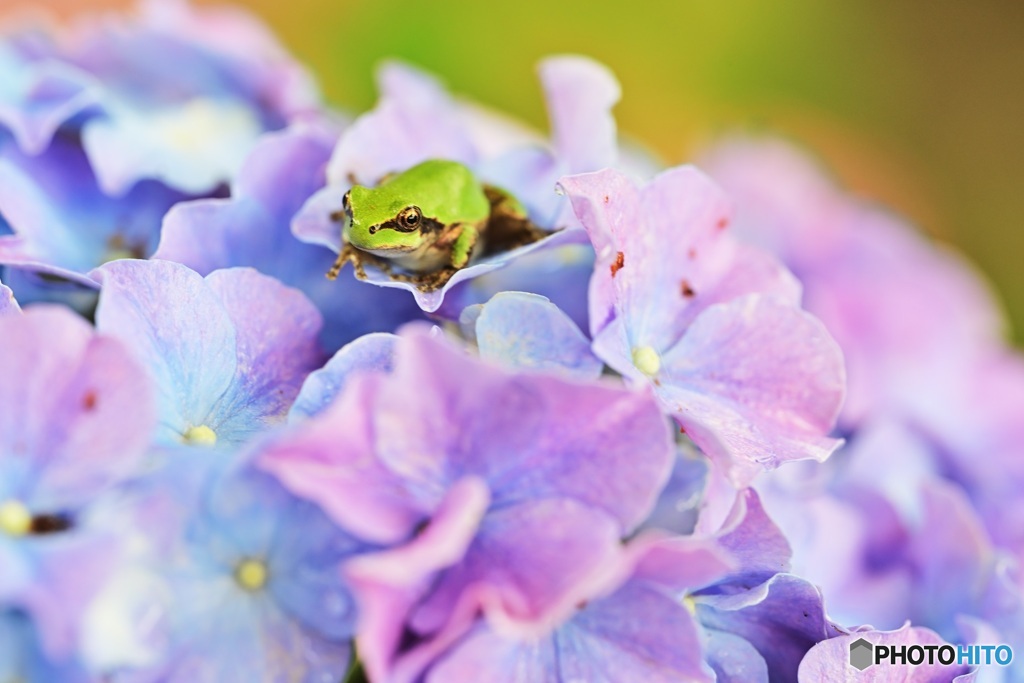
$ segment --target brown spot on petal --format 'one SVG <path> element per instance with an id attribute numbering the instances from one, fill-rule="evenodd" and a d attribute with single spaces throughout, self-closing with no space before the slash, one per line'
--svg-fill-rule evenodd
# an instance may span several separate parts
<path id="1" fill-rule="evenodd" d="M 84 410 L 91 411 L 95 409 L 97 402 L 97 396 L 95 391 L 89 390 L 84 395 L 82 399 L 82 406 Z"/>
<path id="2" fill-rule="evenodd" d="M 30 530 L 30 533 L 37 535 L 42 535 L 62 532 L 70 529 L 72 525 L 71 520 L 68 516 L 61 514 L 45 514 L 33 517 Z"/>
<path id="3" fill-rule="evenodd" d="M 690 248 L 688 252 L 688 257 L 692 260 L 696 259 L 697 255 L 697 250 L 693 248 Z"/>
<path id="4" fill-rule="evenodd" d="M 610 202 L 610 198 L 609 195 L 604 195 L 603 200 L 604 203 L 607 204 Z"/>
<path id="5" fill-rule="evenodd" d="M 617 254 L 615 261 L 611 264 L 610 268 L 611 276 L 614 278 L 619 270 L 621 270 L 624 266 L 624 253 L 620 251 Z"/>
<path id="6" fill-rule="evenodd" d="M 685 434 L 687 433 L 685 427 L 681 425 L 680 424 L 679 430 L 680 434 Z"/>
<path id="7" fill-rule="evenodd" d="M 687 280 L 683 279 L 681 282 L 681 294 L 686 298 L 691 298 L 697 295 L 695 291 Z"/>
<path id="8" fill-rule="evenodd" d="M 718 222 L 716 226 L 718 230 L 724 230 L 728 225 L 728 218 L 722 217 Z"/>

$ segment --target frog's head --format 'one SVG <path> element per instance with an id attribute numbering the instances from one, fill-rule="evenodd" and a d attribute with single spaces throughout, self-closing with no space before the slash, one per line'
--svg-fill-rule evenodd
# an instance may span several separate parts
<path id="1" fill-rule="evenodd" d="M 368 188 L 357 185 L 347 192 L 343 200 L 343 208 L 347 218 L 343 232 L 345 240 L 355 248 L 387 258 L 415 250 L 424 244 L 429 235 L 436 232 L 436 222 L 424 216 L 419 207 L 389 193 L 383 188 Z"/>

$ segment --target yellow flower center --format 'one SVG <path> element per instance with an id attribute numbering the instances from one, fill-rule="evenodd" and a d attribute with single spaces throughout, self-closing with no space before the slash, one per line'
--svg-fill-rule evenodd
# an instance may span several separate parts
<path id="1" fill-rule="evenodd" d="M 696 603 L 693 597 L 688 595 L 683 597 L 681 602 L 688 610 L 692 615 L 696 615 Z"/>
<path id="2" fill-rule="evenodd" d="M 235 573 L 235 578 L 239 585 L 249 591 L 256 591 L 261 589 L 266 585 L 268 578 L 268 570 L 266 565 L 263 561 L 255 559 L 245 559 L 237 567 Z"/>
<path id="3" fill-rule="evenodd" d="M 16 500 L 9 500 L 0 505 L 0 531 L 12 536 L 22 536 L 27 534 L 31 530 L 32 524 L 32 515 L 24 504 Z"/>
<path id="4" fill-rule="evenodd" d="M 660 368 L 660 358 L 656 351 L 650 346 L 635 347 L 632 351 L 632 361 L 634 365 L 640 372 L 649 377 L 654 377 L 658 372 Z"/>
<path id="5" fill-rule="evenodd" d="M 217 435 L 215 431 L 206 425 L 191 427 L 184 432 L 183 439 L 186 443 L 201 446 L 214 446 L 217 442 Z"/>

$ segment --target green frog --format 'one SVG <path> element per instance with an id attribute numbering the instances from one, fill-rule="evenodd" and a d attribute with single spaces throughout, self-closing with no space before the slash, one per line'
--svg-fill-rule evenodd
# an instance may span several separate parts
<path id="1" fill-rule="evenodd" d="M 400 173 L 386 177 L 374 188 L 355 184 L 343 197 L 341 210 L 332 214 L 332 219 L 342 223 L 342 250 L 327 276 L 334 280 L 346 262 L 352 262 L 358 277 L 365 278 L 364 265 L 371 262 L 394 279 L 413 282 L 424 291 L 437 289 L 485 249 L 490 237 L 499 237 L 492 246 L 508 248 L 540 239 L 546 232 L 529 222 L 525 208 L 509 193 L 479 181 L 468 167 L 456 161 L 435 159 L 422 162 Z"/>

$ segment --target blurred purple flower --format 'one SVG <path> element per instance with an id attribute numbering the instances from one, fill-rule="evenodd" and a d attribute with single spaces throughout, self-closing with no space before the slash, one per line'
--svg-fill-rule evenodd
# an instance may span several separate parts
<path id="1" fill-rule="evenodd" d="M 6 128 L 13 136 L 24 153 L 34 155 L 44 151 L 61 125 L 74 116 L 97 104 L 100 97 L 98 84 L 91 76 L 69 64 L 63 63 L 48 54 L 35 54 L 30 50 L 21 49 L 15 41 L 0 39 L 0 129 Z"/>
<path id="2" fill-rule="evenodd" d="M 300 239 L 340 250 L 340 226 L 329 218 L 341 205 L 342 196 L 354 182 L 374 185 L 386 174 L 402 170 L 429 158 L 445 158 L 468 164 L 483 179 L 511 192 L 529 209 L 532 220 L 547 229 L 565 228 L 574 223 L 566 202 L 555 194 L 555 182 L 561 174 L 600 168 L 615 163 L 615 124 L 609 113 L 619 94 L 617 82 L 604 67 L 580 57 L 560 57 L 547 60 L 540 66 L 552 122 L 553 147 L 549 149 L 511 125 L 499 123 L 478 110 L 455 102 L 435 79 L 399 64 L 386 64 L 378 77 L 382 98 L 375 109 L 357 119 L 342 135 L 327 168 L 327 186 L 312 197 L 296 218 L 292 229 Z M 438 311 L 448 291 L 530 254 L 569 244 L 582 244 L 586 238 L 572 230 L 562 230 L 530 245 L 485 257 L 458 272 L 442 289 L 423 293 L 410 283 L 396 282 L 374 268 L 367 269 L 368 280 L 378 285 L 410 290 L 423 311 Z M 479 302 L 467 291 L 458 299 L 462 305 Z M 526 277 L 512 290 L 535 287 Z M 459 310 L 445 309 L 448 317 L 457 317 Z"/>
<path id="3" fill-rule="evenodd" d="M 94 680 L 78 662 L 72 658 L 56 663 L 42 651 L 35 628 L 25 615 L 15 611 L 5 611 L 0 608 L 0 680 L 9 681 L 23 681 L 27 683 L 46 683 L 50 682 L 71 683 L 89 683 Z"/>
<path id="4" fill-rule="evenodd" d="M 618 172 L 609 170 L 563 178 L 560 182 L 595 246 L 597 258 L 590 285 L 590 322 L 595 354 L 630 380 L 652 383 L 664 407 L 675 417 L 698 446 L 724 470 L 737 488 L 746 485 L 757 473 L 790 460 L 825 459 L 840 443 L 826 436 L 832 428 L 844 394 L 842 354 L 821 323 L 798 307 L 800 288 L 790 274 L 769 255 L 736 242 L 724 231 L 731 217 L 726 198 L 716 186 L 690 166 L 664 172 L 642 189 Z"/>
<path id="5" fill-rule="evenodd" d="M 935 396 L 947 393 L 963 363 L 979 351 L 1001 343 L 1002 318 L 985 284 L 959 256 L 931 242 L 883 211 L 860 203 L 840 192 L 813 163 L 782 142 L 740 140 L 721 145 L 707 156 L 707 168 L 736 201 L 738 233 L 774 252 L 803 283 L 805 308 L 820 318 L 845 352 L 850 390 L 840 421 L 847 430 L 873 414 L 883 415 L 928 413 Z"/>
<path id="6" fill-rule="evenodd" d="M 672 453 L 667 427 L 651 396 L 601 384 L 575 384 L 554 376 L 510 374 L 472 358 L 420 327 L 409 326 L 398 336 L 391 374 L 361 373 L 349 377 L 338 399 L 317 416 L 301 423 L 266 448 L 261 463 L 293 491 L 319 503 L 341 526 L 360 538 L 391 547 L 380 553 L 361 556 L 346 566 L 362 610 L 358 646 L 371 678 L 385 680 L 399 656 L 403 630 L 409 627 L 415 641 L 425 641 L 444 630 L 449 634 L 470 628 L 476 609 L 511 632 L 531 631 L 561 622 L 574 611 L 579 595 L 619 552 L 619 540 L 644 520 L 669 473 Z"/>
<path id="7" fill-rule="evenodd" d="M 962 639 L 964 618 L 983 621 L 1013 643 L 1024 636 L 1024 602 L 1017 581 L 1018 565 L 994 547 L 977 514 L 960 488 L 941 479 L 934 470 L 929 445 L 893 425 L 862 433 L 822 471 L 808 477 L 798 472 L 778 472 L 760 483 L 766 502 L 792 541 L 800 573 L 821 586 L 829 601 L 831 616 L 847 624 L 869 623 L 880 628 L 897 628 L 907 620 L 932 629 L 949 639 Z"/>
<path id="8" fill-rule="evenodd" d="M 160 439 L 165 442 L 187 442 L 199 445 L 237 445 L 283 420 L 308 372 L 320 366 L 324 357 L 316 341 L 322 317 L 303 294 L 249 268 L 217 270 L 204 278 L 184 266 L 165 261 L 124 260 L 108 264 L 94 273 L 103 285 L 96 317 L 98 329 L 122 340 L 152 375 L 159 399 Z"/>
<path id="9" fill-rule="evenodd" d="M 179 204 L 167 214 L 155 258 L 181 262 L 204 276 L 219 268 L 250 266 L 304 292 L 319 307 L 325 322 L 321 337 L 327 349 L 336 349 L 359 336 L 371 332 L 393 331 L 399 324 L 421 317 L 420 308 L 406 295 L 359 282 L 350 271 L 332 283 L 325 276 L 336 255 L 322 246 L 300 242 L 290 231 L 291 220 L 304 203 L 324 182 L 324 170 L 337 134 L 326 126 L 302 125 L 264 136 L 250 154 L 232 189 L 231 199 L 207 199 Z"/>
<path id="10" fill-rule="evenodd" d="M 122 540 L 90 526 L 84 514 L 101 493 L 141 471 L 141 461 L 155 428 L 154 405 L 145 373 L 118 340 L 97 334 L 77 315 L 57 307 L 37 306 L 20 315 L 0 315 L 0 338 L 4 346 L 0 359 L 0 506 L 0 611 L 24 610 L 39 630 L 43 650 L 57 661 L 68 659 L 78 637 L 79 617 L 118 560 Z"/>
<path id="11" fill-rule="evenodd" d="M 60 50 L 64 60 L 88 73 L 101 83 L 101 115 L 89 117 L 82 125 L 82 140 L 103 191 L 113 195 L 122 195 L 143 179 L 159 180 L 188 194 L 206 194 L 234 177 L 260 133 L 284 127 L 291 120 L 314 111 L 318 104 L 316 89 L 303 69 L 287 55 L 273 36 L 250 15 L 235 9 L 198 9 L 181 0 L 154 0 L 143 3 L 137 16 L 98 19 L 78 25 L 74 40 Z"/>
<path id="12" fill-rule="evenodd" d="M 60 277 L 91 288 L 98 286 L 88 272 L 113 258 L 145 258 L 155 249 L 163 216 L 170 207 L 186 196 L 153 182 L 139 183 L 126 196 L 116 199 L 103 194 L 97 186 L 88 162 L 76 141 L 59 137 L 39 156 L 27 156 L 11 143 L 0 146 L 0 210 L 15 234 L 0 236 L 0 263 Z"/>

